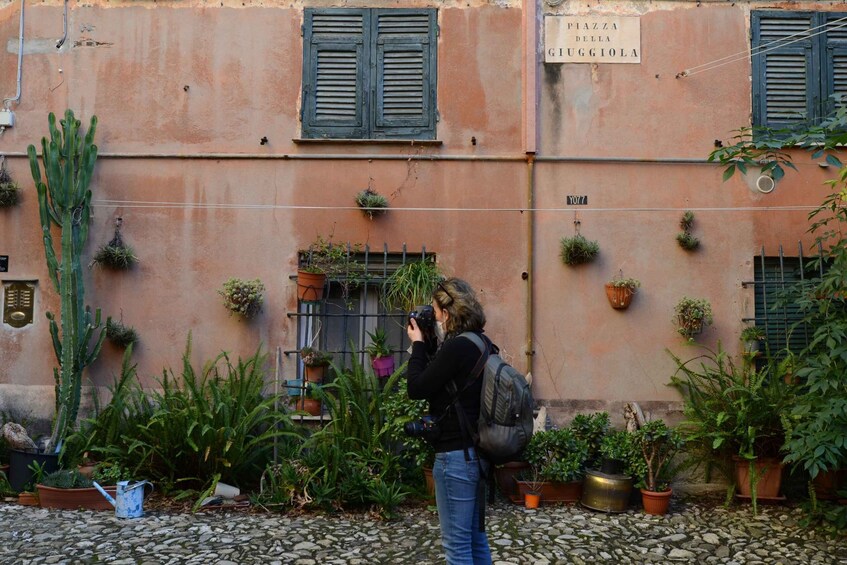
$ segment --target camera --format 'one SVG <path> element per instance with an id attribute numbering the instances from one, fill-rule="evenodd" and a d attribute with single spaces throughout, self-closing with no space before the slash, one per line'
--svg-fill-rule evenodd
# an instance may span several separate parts
<path id="1" fill-rule="evenodd" d="M 437 421 L 430 416 L 422 416 L 421 420 L 406 423 L 404 426 L 404 432 L 411 437 L 419 437 L 428 442 L 434 442 L 440 435 L 440 428 Z"/>
<path id="2" fill-rule="evenodd" d="M 434 308 L 430 305 L 426 305 L 422 306 L 418 306 L 415 310 L 410 312 L 408 317 L 410 321 L 415 319 L 420 330 L 425 334 L 434 330 L 435 324 L 435 315 Z"/>

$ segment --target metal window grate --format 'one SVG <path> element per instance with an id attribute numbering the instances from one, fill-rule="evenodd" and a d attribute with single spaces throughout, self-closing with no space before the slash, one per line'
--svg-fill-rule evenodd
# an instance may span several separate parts
<path id="1" fill-rule="evenodd" d="M 766 335 L 766 345 L 773 356 L 781 357 L 786 350 L 797 353 L 808 345 L 814 329 L 802 322 L 803 314 L 792 301 L 782 299 L 799 285 L 822 275 L 824 266 L 821 262 L 816 270 L 809 265 L 814 257 L 806 257 L 802 243 L 798 243 L 798 255 L 786 257 L 782 246 L 780 244 L 777 256 L 767 255 L 764 247 L 754 261 L 754 280 L 743 283 L 745 287 L 754 286 L 755 313 L 753 318 L 744 318 L 745 322 L 752 322 L 763 329 Z M 820 257 L 820 249 L 816 249 L 817 257 Z"/>
<path id="2" fill-rule="evenodd" d="M 402 265 L 434 257 L 423 247 L 420 252 L 410 253 L 404 244 L 401 252 L 390 252 L 386 243 L 381 250 L 374 250 L 367 246 L 360 252 L 353 251 L 353 246 L 347 243 L 346 248 L 350 258 L 355 261 L 364 269 L 365 277 L 358 277 L 350 287 L 343 277 L 336 276 L 328 281 L 328 294 L 323 301 L 316 303 L 301 303 L 297 312 L 289 312 L 288 317 L 298 319 L 297 339 L 298 349 L 284 352 L 288 357 L 297 356 L 300 348 L 310 345 L 333 354 L 335 363 L 341 367 L 349 367 L 355 355 L 362 364 L 368 361 L 364 348 L 370 342 L 367 333 L 381 327 L 387 332 L 397 367 L 409 357 L 406 350 L 409 345 L 405 329 L 407 313 L 397 309 L 388 311 L 382 303 L 382 289 L 384 281 Z M 297 378 L 302 378 L 303 368 L 297 357 Z M 300 258 L 302 263 L 308 259 L 308 251 L 303 251 Z"/>

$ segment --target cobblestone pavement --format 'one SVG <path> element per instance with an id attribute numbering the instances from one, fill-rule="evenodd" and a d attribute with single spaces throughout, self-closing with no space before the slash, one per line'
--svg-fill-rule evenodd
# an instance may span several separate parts
<path id="1" fill-rule="evenodd" d="M 169 563 L 228 564 L 261 563 L 329 564 L 442 563 L 437 517 L 432 508 L 422 507 L 404 509 L 395 521 L 378 521 L 364 515 L 290 515 L 271 513 L 226 512 L 182 514 L 152 511 L 138 520 L 118 520 L 111 512 L 58 511 L 0 503 L 0 563 L 75 563 L 152 564 Z M 821 532 L 802 528 L 797 524 L 803 513 L 797 508 L 765 506 L 755 518 L 748 506 L 726 508 L 712 504 L 674 501 L 670 514 L 663 517 L 648 516 L 634 509 L 622 514 L 601 514 L 575 506 L 546 506 L 534 511 L 500 501 L 488 509 L 488 530 L 495 563 L 634 563 L 817 564 L 847 563 L 847 537 L 828 538 Z"/>

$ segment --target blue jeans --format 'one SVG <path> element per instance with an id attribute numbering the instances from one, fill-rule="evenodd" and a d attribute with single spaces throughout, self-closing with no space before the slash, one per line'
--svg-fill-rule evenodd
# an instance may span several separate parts
<path id="1" fill-rule="evenodd" d="M 448 565 L 490 565 L 492 561 L 486 532 L 479 530 L 479 506 L 486 503 L 484 493 L 478 497 L 478 487 L 481 480 L 479 462 L 471 447 L 468 451 L 471 460 L 466 462 L 464 450 L 436 453 L 433 469 L 437 505 L 443 545 Z M 487 462 L 483 461 L 483 465 L 487 468 Z"/>

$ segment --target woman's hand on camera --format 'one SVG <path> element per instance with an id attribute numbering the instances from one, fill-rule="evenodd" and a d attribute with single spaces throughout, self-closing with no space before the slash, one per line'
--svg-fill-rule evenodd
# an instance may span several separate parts
<path id="1" fill-rule="evenodd" d="M 423 334 L 419 327 L 418 328 L 417 322 L 414 318 L 410 318 L 409 323 L 407 327 L 407 334 L 411 342 L 417 342 L 415 341 L 424 342 Z"/>

